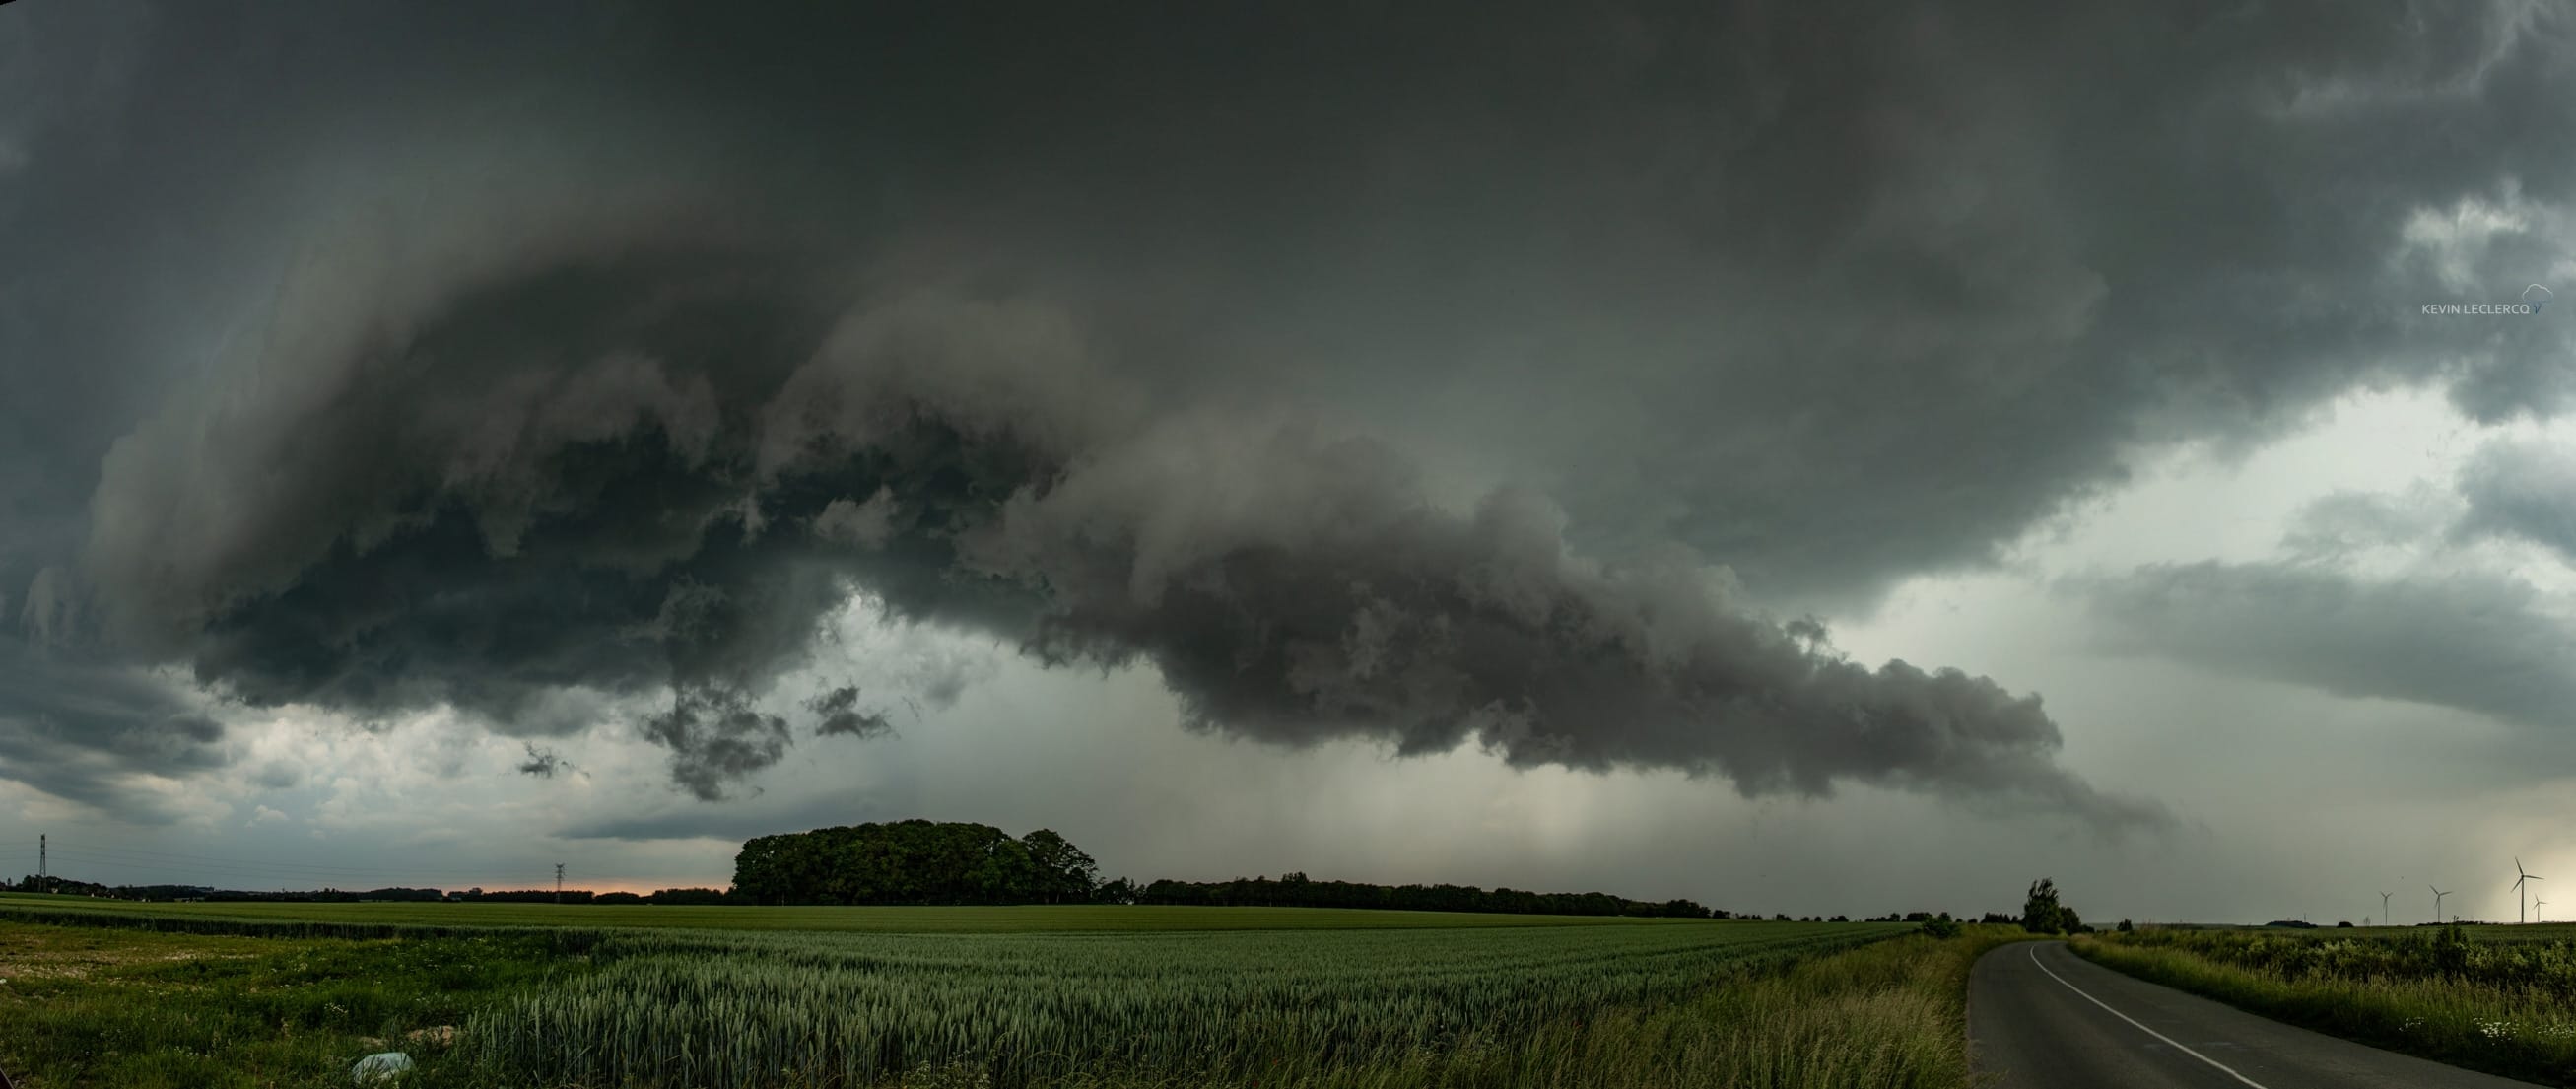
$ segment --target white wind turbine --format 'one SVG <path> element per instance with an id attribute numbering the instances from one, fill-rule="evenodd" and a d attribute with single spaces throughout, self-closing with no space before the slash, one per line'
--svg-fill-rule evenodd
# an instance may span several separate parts
<path id="1" fill-rule="evenodd" d="M 2537 924 L 2545 922 L 2539 910 L 2547 901 L 2540 899 L 2535 896 L 2532 901 L 2531 909 L 2532 913 L 2532 923 Z"/>
<path id="2" fill-rule="evenodd" d="M 2441 912 L 2442 899 L 2450 893 L 2428 884 L 2428 889 L 2431 889 L 2436 898 L 2436 913 L 2434 921 L 2437 925 L 2442 921 Z"/>
<path id="3" fill-rule="evenodd" d="M 2523 903 L 2526 882 L 2544 879 L 2536 875 L 2531 875 L 2523 871 L 2517 856 L 2515 860 L 2518 877 L 2513 886 L 2518 895 L 2518 922 L 2528 922 L 2524 914 Z"/>

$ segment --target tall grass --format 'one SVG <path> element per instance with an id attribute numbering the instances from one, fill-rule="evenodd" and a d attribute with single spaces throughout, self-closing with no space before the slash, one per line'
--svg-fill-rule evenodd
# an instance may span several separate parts
<path id="1" fill-rule="evenodd" d="M 2407 932 L 2310 935 L 2260 931 L 2143 931 L 2074 942 L 2075 952 L 2106 966 L 2304 1027 L 2468 1068 L 2550 1084 L 2576 1084 L 2576 943 L 2555 937 L 2537 940 L 2482 940 L 2464 928 L 2449 927 Z"/>
<path id="2" fill-rule="evenodd" d="M 971 1064 L 1011 1087 L 1098 1069 L 1179 1073 L 1207 1079 L 1245 1079 L 1394 1063 L 1524 1034 L 1552 1018 L 1624 1007 L 1650 1009 L 1723 981 L 1891 935 L 1898 927 L 1708 923 L 1695 926 L 1475 930 L 944 936 L 635 933 L 608 938 L 591 950 L 596 969 L 563 986 L 510 1001 L 470 1024 L 465 1035 L 486 1067 L 501 1075 L 607 1085 L 666 1084 L 725 1089 L 784 1084 L 861 1085 L 908 1069 Z"/>
<path id="3" fill-rule="evenodd" d="M 1997 931 L 1939 941 L 1892 926 L 1721 923 L 1449 930 L 891 935 L 582 930 L 353 941 L 252 928 L 256 937 L 0 924 L 0 1039 L 0 1064 L 44 1089 L 95 1085 L 131 1089 L 346 1085 L 348 1064 L 367 1051 L 402 1047 L 421 1063 L 415 1089 L 640 1089 L 696 1087 L 979 1089 L 1524 1089 L 1815 1086 L 1957 1089 L 1969 1085 L 1962 1028 L 1966 969 Z M 452 1042 L 412 1038 L 443 1025 L 463 1026 Z"/>
<path id="4" fill-rule="evenodd" d="M 1995 937 L 1885 939 L 1891 928 L 1710 925 L 1706 927 L 1452 932 L 911 939 L 849 936 L 785 941 L 756 936 L 612 940 L 594 950 L 597 968 L 561 987 L 497 1006 L 468 1027 L 463 1045 L 483 1075 L 502 1083 L 587 1086 L 842 1087 L 884 1083 L 995 1086 L 1543 1087 L 1790 1086 L 1956 1087 L 1968 1084 L 1962 1024 L 1966 967 Z"/>

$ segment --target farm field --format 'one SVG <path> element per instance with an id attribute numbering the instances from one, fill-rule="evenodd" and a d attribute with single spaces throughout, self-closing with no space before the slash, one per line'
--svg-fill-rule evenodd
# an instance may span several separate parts
<path id="1" fill-rule="evenodd" d="M 2152 929 L 2087 938 L 2071 943 L 2080 956 L 2145 979 L 2214 998 L 2255 1013 L 2377 1046 L 2491 1073 L 2549 1084 L 2576 1084 L 2576 924 L 2445 927 Z"/>
<path id="2" fill-rule="evenodd" d="M 1285 928 L 1254 929 L 1264 910 L 1210 908 L 1168 914 L 1188 928 L 1066 928 L 1045 909 L 1018 909 L 1043 929 L 914 931 L 621 928 L 599 924 L 357 938 L 277 934 L 255 919 L 177 919 L 120 911 L 77 925 L 0 921 L 0 1065 L 27 1087 L 346 1085 L 349 1063 L 372 1050 L 405 1049 L 422 1065 L 407 1085 L 548 1087 L 1087 1086 L 1492 1086 L 1741 1084 L 1750 1069 L 1804 1069 L 1790 1084 L 1965 1086 L 1959 1019 L 1965 966 L 1996 934 L 1932 941 L 1904 925 L 1602 920 L 1592 925 L 1380 925 L 1403 912 L 1297 912 Z M 172 920 L 268 934 L 172 933 L 147 929 Z M 1245 921 L 1218 927 L 1205 915 L 1231 911 Z"/>
<path id="3" fill-rule="evenodd" d="M 1093 905 L 914 907 L 619 905 L 433 902 L 326 903 L 151 903 L 72 896 L 0 893 L 0 919 L 29 912 L 90 912 L 141 919 L 251 920 L 397 928 L 521 927 L 632 928 L 923 933 L 1428 928 L 1690 925 L 1697 921 L 1574 916 L 1298 908 Z"/>

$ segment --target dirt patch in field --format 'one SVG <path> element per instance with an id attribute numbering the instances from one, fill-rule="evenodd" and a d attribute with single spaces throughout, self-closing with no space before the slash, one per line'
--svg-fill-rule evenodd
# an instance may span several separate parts
<path id="1" fill-rule="evenodd" d="M 446 1047 L 454 1043 L 458 1030 L 455 1025 L 440 1025 L 410 1031 L 403 1034 L 401 1040 L 406 1044 L 418 1047 Z M 363 1046 L 384 1047 L 389 1041 L 382 1037 L 366 1036 L 358 1039 Z"/>
<path id="2" fill-rule="evenodd" d="M 133 940 L 133 936 L 67 931 L 50 933 L 34 928 L 0 928 L 0 987 L 9 980 L 79 978 L 130 965 L 180 962 L 203 959 L 241 959 L 255 954 L 218 948 L 194 948 L 172 944 L 167 938 L 151 936 L 157 940 Z"/>

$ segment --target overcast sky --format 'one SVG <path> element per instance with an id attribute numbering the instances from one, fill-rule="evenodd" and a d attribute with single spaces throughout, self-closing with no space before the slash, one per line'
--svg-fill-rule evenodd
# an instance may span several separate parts
<path id="1" fill-rule="evenodd" d="M 2576 881 L 2576 296 L 2576 113 L 2576 21 L 2546 4 L 2157 4 L 2124 15 L 2002 2 L 1930 11 L 1833 5 L 886 5 L 755 15 L 720 5 L 435 5 L 27 0 L 0 14 L 0 872 L 32 872 L 41 831 L 60 875 L 250 887 L 540 885 L 723 885 L 744 836 L 912 815 L 1062 831 L 1118 875 L 1210 879 L 1271 874 L 1606 891 L 1772 913 L 2009 909 L 2044 874 L 2089 918 L 2244 920 L 2430 916 L 2432 882 L 2471 916 L 2514 918 L 2513 861 Z"/>

